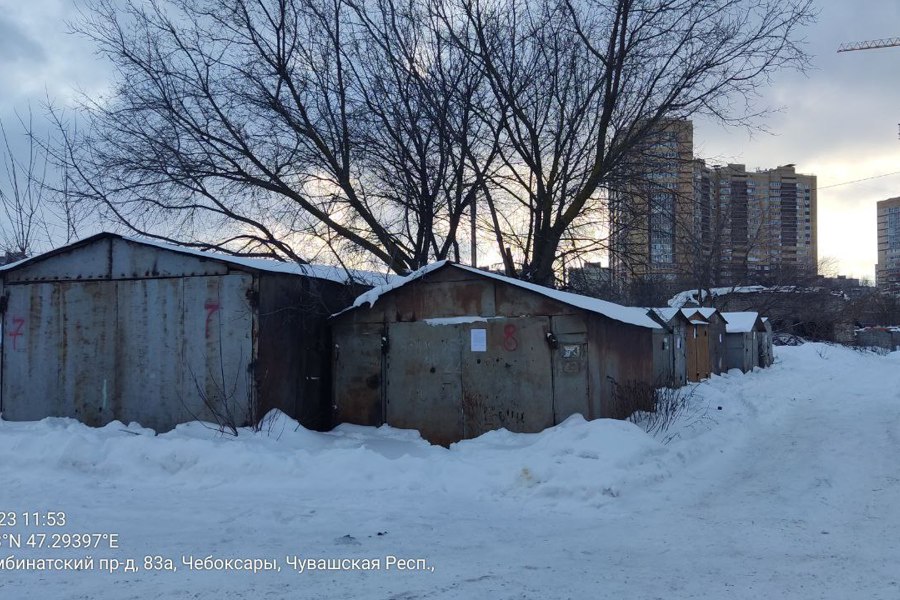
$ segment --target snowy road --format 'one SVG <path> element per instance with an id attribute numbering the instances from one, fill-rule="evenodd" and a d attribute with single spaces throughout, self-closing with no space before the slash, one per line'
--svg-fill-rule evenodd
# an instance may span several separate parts
<path id="1" fill-rule="evenodd" d="M 248 442 L 221 439 L 197 426 L 159 437 L 123 433 L 123 426 L 92 430 L 66 422 L 0 423 L 0 511 L 64 511 L 68 515 L 67 532 L 106 531 L 119 533 L 122 547 L 92 557 L 172 557 L 178 572 L 68 572 L 0 571 L 0 598 L 393 598 L 644 598 L 900 598 L 900 360 L 816 345 L 780 349 L 778 364 L 768 371 L 714 378 L 700 387 L 674 441 L 663 446 L 631 425 L 617 422 L 570 422 L 537 437 L 495 433 L 449 450 L 430 447 L 404 432 L 347 428 L 332 435 L 277 430 Z M 287 555 L 315 558 L 425 558 L 434 571 L 319 571 L 295 573 L 284 563 Z M 282 568 L 280 573 L 200 572 L 182 565 L 183 557 L 275 557 Z M 85 551 L 12 548 L 0 538 L 0 558 L 84 557 Z"/>
<path id="2" fill-rule="evenodd" d="M 899 364 L 834 349 L 823 349 L 824 358 L 789 349 L 811 360 L 781 362 L 773 372 L 753 375 L 746 385 L 728 386 L 730 410 L 749 412 L 753 419 L 736 418 L 718 437 L 736 429 L 730 443 L 707 449 L 709 454 L 662 484 L 641 490 L 628 523 L 603 521 L 613 537 L 631 538 L 620 568 L 631 581 L 643 580 L 643 597 L 679 598 L 728 597 L 865 598 L 900 598 L 900 373 Z M 603 544 L 598 560 L 614 562 L 620 551 L 616 544 Z M 622 580 L 615 576 L 604 578 L 602 584 L 619 588 Z M 634 566 L 644 561 L 651 569 Z"/>

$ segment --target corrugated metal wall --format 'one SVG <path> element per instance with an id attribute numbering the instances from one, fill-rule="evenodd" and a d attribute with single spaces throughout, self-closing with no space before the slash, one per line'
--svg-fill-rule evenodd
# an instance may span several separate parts
<path id="1" fill-rule="evenodd" d="M 448 267 L 379 298 L 372 308 L 362 307 L 339 316 L 333 321 L 334 357 L 334 393 L 337 421 L 376 425 L 385 421 L 392 426 L 419 429 L 428 440 L 446 444 L 500 427 L 523 432 L 539 431 L 579 412 L 588 419 L 615 415 L 609 403 L 615 381 L 653 383 L 654 371 L 653 330 L 620 323 L 489 278 Z"/>
<path id="2" fill-rule="evenodd" d="M 251 384 L 248 368 L 253 360 L 252 330 L 254 317 L 246 300 L 254 279 L 249 273 L 223 276 L 119 281 L 51 282 L 5 286 L 9 299 L 3 327 L 17 334 L 5 336 L 3 351 L 2 409 L 4 419 L 31 420 L 52 416 L 72 416 L 94 426 L 116 419 L 162 430 L 196 418 L 215 422 L 217 411 L 243 422 L 249 417 Z"/>
<path id="3" fill-rule="evenodd" d="M 0 393 L 0 409 L 7 420 L 30 420 L 53 416 L 73 417 L 95 426 L 115 420 L 132 421 L 163 431 L 195 418 L 216 422 L 224 417 L 243 425 L 252 415 L 252 374 L 249 370 L 255 359 L 253 340 L 255 313 L 250 303 L 256 284 L 253 273 L 229 272 L 224 264 L 108 237 L 65 252 L 54 253 L 5 274 L 2 359 Z"/>

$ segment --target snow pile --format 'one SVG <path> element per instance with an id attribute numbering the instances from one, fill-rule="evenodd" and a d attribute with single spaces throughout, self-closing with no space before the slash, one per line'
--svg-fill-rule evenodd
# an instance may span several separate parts
<path id="1" fill-rule="evenodd" d="M 242 430 L 236 439 L 196 422 L 159 436 L 136 425 L 112 424 L 96 430 L 63 418 L 31 423 L 0 422 L 0 511 L 66 511 L 66 532 L 117 532 L 122 544 L 116 551 L 12 549 L 1 534 L 36 531 L 24 528 L 0 530 L 0 558 L 135 558 L 157 555 L 174 559 L 179 571 L 5 571 L 0 580 L 1 598 L 290 598 L 591 598 L 672 598 L 896 598 L 896 557 L 900 551 L 900 468 L 895 457 L 900 446 L 900 351 L 884 356 L 824 344 L 778 347 L 773 367 L 742 374 L 735 370 L 679 392 L 682 409 L 678 419 L 652 437 L 630 422 L 573 418 L 536 435 L 496 431 L 445 448 L 429 445 L 414 431 L 344 425 L 329 433 L 307 431 L 281 413 L 270 413 L 259 431 Z M 383 560 L 389 555 L 427 560 L 433 571 L 315 571 L 300 574 L 287 567 L 287 557 Z M 281 572 L 195 571 L 182 566 L 181 557 L 264 558 L 280 562 Z"/>
<path id="2" fill-rule="evenodd" d="M 735 370 L 679 392 L 686 404 L 678 419 L 654 438 L 632 423 L 605 419 L 586 421 L 578 414 L 539 434 L 516 434 L 502 429 L 444 448 L 426 443 L 416 431 L 343 425 L 328 433 L 310 431 L 276 410 L 267 416 L 256 431 L 243 428 L 235 438 L 210 424 L 188 423 L 160 436 L 136 424 L 113 423 L 101 428 L 91 428 L 70 419 L 53 418 L 29 423 L 0 421 L 0 456 L 4 456 L 5 470 L 13 468 L 56 479 L 89 477 L 102 480 L 108 485 L 120 485 L 136 477 L 144 484 L 201 489 L 235 485 L 269 486 L 271 482 L 289 482 L 326 494 L 403 494 L 413 498 L 436 494 L 488 501 L 527 501 L 547 506 L 571 503 L 597 505 L 652 482 L 668 479 L 688 455 L 707 454 L 740 439 L 748 421 L 778 414 L 785 406 L 784 396 L 814 393 L 809 381 L 833 383 L 833 377 L 820 374 L 824 358 L 870 368 L 879 357 L 823 344 L 807 344 L 794 348 L 778 348 L 779 361 L 770 369 L 743 374 Z M 722 426 L 723 421 L 736 424 L 735 430 Z M 689 449 L 681 448 L 686 440 L 693 440 Z"/>
<path id="3" fill-rule="evenodd" d="M 309 431 L 279 411 L 270 412 L 258 430 L 242 429 L 237 437 L 223 433 L 211 424 L 188 423 L 160 436 L 138 425 L 115 422 L 101 428 L 91 428 L 70 419 L 53 418 L 27 423 L 0 421 L 0 456 L 4 457 L 2 472 L 17 470 L 64 481 L 84 477 L 99 479 L 108 485 L 119 485 L 137 478 L 144 484 L 202 489 L 225 485 L 267 485 L 271 482 L 289 482 L 326 494 L 404 494 L 413 497 L 441 494 L 492 501 L 508 499 L 553 505 L 568 502 L 598 504 L 649 482 L 667 479 L 687 454 L 705 454 L 733 444 L 750 421 L 775 419 L 794 397 L 833 393 L 840 368 L 855 368 L 875 379 L 878 369 L 894 369 L 899 352 L 886 358 L 820 343 L 778 348 L 778 359 L 772 368 L 743 374 L 736 370 L 679 391 L 685 405 L 678 419 L 654 438 L 632 423 L 605 419 L 586 421 L 578 414 L 557 426 L 536 434 L 516 434 L 502 429 L 444 448 L 426 443 L 416 431 L 343 425 L 328 433 Z M 737 426 L 733 430 L 721 425 L 729 422 Z M 689 451 L 680 446 L 692 439 Z"/>
<path id="4" fill-rule="evenodd" d="M 640 482 L 660 480 L 670 475 L 663 446 L 632 423 L 606 419 L 587 421 L 579 415 L 574 415 L 559 425 L 537 434 L 516 434 L 503 430 L 489 432 L 476 439 L 454 444 L 450 450 L 474 472 L 487 477 L 481 484 L 498 494 L 547 500 L 551 504 L 569 500 L 593 505 L 602 504 L 604 497 L 617 497 L 625 489 Z"/>
<path id="5" fill-rule="evenodd" d="M 136 473 L 144 484 L 154 482 L 161 486 L 203 488 L 225 485 L 239 481 L 249 486 L 271 481 L 292 481 L 328 494 L 455 494 L 487 500 L 506 498 L 555 504 L 568 501 L 597 503 L 635 482 L 659 479 L 669 474 L 662 458 L 665 448 L 631 423 L 612 420 L 586 421 L 578 414 L 558 426 L 536 434 L 514 434 L 502 429 L 445 448 L 428 444 L 416 431 L 343 425 L 326 434 L 307 430 L 277 410 L 264 419 L 259 431 L 242 429 L 237 437 L 222 433 L 210 424 L 188 423 L 158 437 L 150 430 L 115 422 L 101 428 L 90 428 L 70 419 L 48 419 L 34 423 L 0 422 L 0 455 L 13 458 L 19 468 L 51 477 L 97 477 L 108 483 L 129 481 Z"/>

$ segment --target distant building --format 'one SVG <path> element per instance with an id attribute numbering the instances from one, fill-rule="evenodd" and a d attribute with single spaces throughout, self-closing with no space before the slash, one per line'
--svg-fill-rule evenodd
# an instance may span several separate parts
<path id="1" fill-rule="evenodd" d="M 636 281 L 675 282 L 716 286 L 756 283 L 772 284 L 795 278 L 797 274 L 815 275 L 817 269 L 816 176 L 797 173 L 793 164 L 749 173 L 743 164 L 711 166 L 693 156 L 693 127 L 690 121 L 668 121 L 635 155 L 625 169 L 624 181 L 612 195 L 610 215 L 611 273 L 617 283 L 630 283 Z"/>
<path id="2" fill-rule="evenodd" d="M 625 181 L 614 194 L 610 214 L 610 230 L 612 250 L 610 254 L 610 265 L 612 276 L 618 283 L 636 279 L 675 280 L 689 268 L 694 253 L 691 239 L 694 210 L 693 193 L 693 126 L 691 121 L 672 121 L 665 122 L 660 132 L 656 134 L 640 149 L 626 169 Z"/>
<path id="3" fill-rule="evenodd" d="M 857 299 L 870 293 L 873 289 L 871 283 L 867 284 L 858 278 L 853 278 L 842 275 L 838 275 L 834 277 L 819 275 L 815 281 L 814 286 L 824 288 L 833 291 L 839 292 L 850 299 Z"/>
<path id="4" fill-rule="evenodd" d="M 612 284 L 611 272 L 610 268 L 602 266 L 602 263 L 588 262 L 579 267 L 571 268 L 568 274 L 568 288 L 577 293 L 593 296 L 609 292 Z"/>
<path id="5" fill-rule="evenodd" d="M 817 212 L 816 175 L 797 174 L 793 164 L 748 173 L 743 164 L 731 164 L 720 167 L 707 167 L 703 161 L 695 161 L 695 188 L 697 233 L 702 251 L 699 260 L 710 262 L 708 276 L 710 285 L 731 285 L 749 283 L 779 283 L 785 274 L 789 279 L 798 275 L 815 275 L 817 268 Z"/>
<path id="6" fill-rule="evenodd" d="M 877 202 L 877 227 L 878 261 L 876 267 L 876 285 L 880 290 L 894 294 L 900 294 L 900 196 Z"/>

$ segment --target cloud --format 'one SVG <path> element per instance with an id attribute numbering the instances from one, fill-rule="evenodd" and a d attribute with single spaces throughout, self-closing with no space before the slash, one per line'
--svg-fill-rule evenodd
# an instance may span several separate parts
<path id="1" fill-rule="evenodd" d="M 30 37 L 21 27 L 0 15 L 0 61 L 5 63 L 22 61 L 23 62 L 43 62 L 47 60 L 44 50 L 39 43 Z"/>
<path id="2" fill-rule="evenodd" d="M 843 185 L 837 184 L 900 171 L 900 141 L 897 134 L 900 121 L 900 83 L 895 76 L 900 65 L 900 47 L 837 54 L 840 43 L 900 36 L 900 3 L 884 0 L 865 2 L 842 2 L 834 0 L 820 3 L 820 20 L 806 31 L 807 51 L 813 56 L 808 73 L 780 72 L 762 93 L 768 106 L 781 109 L 765 120 L 765 128 L 774 133 L 752 132 L 737 128 L 727 129 L 702 118 L 695 123 L 695 154 L 718 163 L 731 162 L 744 163 L 749 168 L 770 168 L 781 164 L 796 163 L 798 171 L 818 175 L 818 228 L 820 257 L 835 256 L 843 273 L 873 277 L 876 252 L 875 202 L 900 194 L 900 174 Z"/>
<path id="3" fill-rule="evenodd" d="M 697 155 L 719 162 L 739 162 L 750 168 L 768 168 L 794 162 L 800 172 L 817 174 L 820 187 L 900 170 L 900 142 L 897 137 L 900 120 L 900 81 L 896 76 L 900 61 L 900 48 L 842 53 L 835 52 L 840 43 L 900 36 L 900 3 L 895 0 L 870 0 L 854 2 L 843 0 L 819 0 L 820 19 L 803 33 L 812 62 L 806 74 L 788 71 L 777 74 L 761 92 L 766 105 L 782 108 L 764 122 L 770 133 L 725 129 L 710 121 L 695 121 L 695 146 Z M 24 113 L 29 103 L 38 111 L 46 95 L 63 104 L 73 97 L 76 87 L 95 97 L 107 89 L 112 77 L 108 64 L 94 56 L 92 43 L 67 33 L 66 20 L 78 17 L 73 0 L 31 0 L 20 2 L 0 2 L 4 4 L 0 25 L 0 118 L 11 121 L 13 108 Z M 819 193 L 819 255 L 837 257 L 843 272 L 873 275 L 875 258 L 875 201 L 900 194 L 900 175 L 823 189 Z"/>

